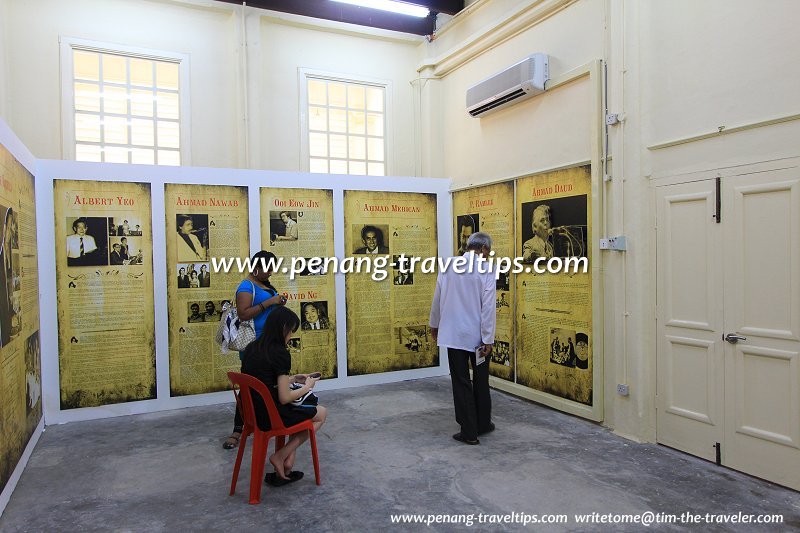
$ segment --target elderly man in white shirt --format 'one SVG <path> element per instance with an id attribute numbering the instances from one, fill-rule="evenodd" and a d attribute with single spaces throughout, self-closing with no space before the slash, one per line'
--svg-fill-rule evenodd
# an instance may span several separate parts
<path id="1" fill-rule="evenodd" d="M 491 402 L 488 380 L 489 357 L 493 347 L 496 322 L 496 282 L 494 274 L 490 271 L 488 262 L 481 262 L 489 257 L 492 241 L 489 235 L 479 232 L 471 235 L 467 242 L 467 251 L 463 256 L 467 262 L 467 266 L 457 268 L 451 265 L 450 270 L 439 272 L 430 315 L 430 324 L 433 336 L 440 347 L 447 348 L 457 423 L 461 426 L 461 431 L 452 436 L 455 440 L 472 445 L 479 444 L 477 436 L 493 431 L 495 426 L 491 421 Z M 473 371 L 473 378 L 470 382 L 469 369 L 471 363 Z"/>

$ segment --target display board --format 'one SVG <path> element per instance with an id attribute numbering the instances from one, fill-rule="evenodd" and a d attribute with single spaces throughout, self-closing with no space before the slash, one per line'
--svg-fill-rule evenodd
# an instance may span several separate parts
<path id="1" fill-rule="evenodd" d="M 42 416 L 40 335 L 39 328 L 39 291 L 36 240 L 36 219 L 33 176 L 10 152 L 5 146 L 0 145 L 0 492 L 5 487 Z"/>
<path id="2" fill-rule="evenodd" d="M 151 205 L 150 183 L 72 181 L 55 179 L 54 184 L 55 244 L 58 321 L 58 335 L 61 409 L 70 409 L 156 398 Z"/>
<path id="3" fill-rule="evenodd" d="M 438 347 L 430 334 L 429 313 L 436 281 L 435 268 L 423 273 L 424 266 L 433 267 L 437 256 L 437 229 L 436 194 L 344 190 L 345 254 L 355 261 L 371 260 L 371 272 L 354 272 L 346 275 L 348 375 L 369 374 L 435 366 L 439 364 Z M 401 268 L 401 255 L 407 258 L 421 258 L 414 270 Z"/>
<path id="4" fill-rule="evenodd" d="M 517 226 L 516 251 L 529 271 L 516 276 L 517 383 L 562 398 L 591 406 L 593 402 L 593 374 L 592 273 L 590 267 L 586 272 L 536 273 L 532 267 L 538 258 L 545 260 L 587 257 L 591 265 L 592 221 L 592 186 L 590 165 L 521 178 L 517 182 L 516 200 Z"/>
<path id="5" fill-rule="evenodd" d="M 279 270 L 270 278 L 273 285 L 280 293 L 287 293 L 288 299 L 287 306 L 301 318 L 301 326 L 289 343 L 292 359 L 292 373 L 321 372 L 324 378 L 337 378 L 336 306 L 334 268 L 325 268 L 324 261 L 334 255 L 333 191 L 328 189 L 306 189 L 260 188 L 262 247 L 282 259 L 288 271 Z"/>
<path id="6" fill-rule="evenodd" d="M 217 265 L 238 258 L 248 258 L 250 251 L 248 201 L 247 187 L 174 184 L 165 184 L 166 259 L 169 333 L 170 396 L 177 396 L 221 391 L 230 388 L 227 372 L 241 370 L 238 352 L 224 353 L 214 340 L 224 304 L 235 303 L 235 289 L 246 274 L 241 273 L 234 262 L 233 268 L 213 268 L 212 258 L 217 260 Z"/>
<path id="7" fill-rule="evenodd" d="M 495 258 L 513 258 L 515 245 L 514 238 L 514 182 L 506 182 L 453 192 L 454 250 L 458 256 L 466 252 L 467 238 L 473 233 L 479 231 L 489 234 L 493 241 L 492 249 L 495 253 Z M 497 277 L 497 288 L 496 307 L 497 317 L 494 348 L 491 355 L 490 374 L 509 381 L 514 381 L 515 357 L 514 330 L 514 274 L 506 272 Z"/>

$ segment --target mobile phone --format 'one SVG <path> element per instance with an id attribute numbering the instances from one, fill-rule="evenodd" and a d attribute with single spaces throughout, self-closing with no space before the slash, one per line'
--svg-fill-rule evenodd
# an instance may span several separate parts
<path id="1" fill-rule="evenodd" d="M 315 372 L 310 374 L 309 373 L 309 377 L 316 379 L 321 377 L 321 373 L 319 372 Z"/>

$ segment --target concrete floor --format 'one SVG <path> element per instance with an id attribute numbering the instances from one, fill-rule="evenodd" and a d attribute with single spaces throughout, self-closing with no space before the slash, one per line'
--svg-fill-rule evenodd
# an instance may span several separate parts
<path id="1" fill-rule="evenodd" d="M 0 531 L 298 531 L 379 531 L 384 529 L 426 531 L 506 531 L 642 531 L 642 525 L 582 525 L 575 523 L 574 513 L 710 513 L 783 514 L 783 525 L 699 526 L 708 531 L 800 531 L 800 494 L 656 445 L 640 445 L 618 437 L 597 425 L 493 390 L 495 433 L 481 437 L 481 446 L 466 446 L 451 439 L 455 427 L 449 377 L 319 393 L 322 403 L 330 408 L 330 417 L 318 437 L 323 485 L 315 486 L 308 444 L 299 449 L 296 468 L 305 471 L 307 478 L 286 487 L 264 487 L 261 505 L 248 505 L 249 452 L 234 497 L 227 496 L 235 451 L 222 450 L 221 443 L 231 424 L 233 404 L 180 410 L 47 427 L 0 521 Z M 569 523 L 549 526 L 495 525 L 390 525 L 391 513 L 450 514 L 567 514 Z M 656 531 L 694 531 L 700 527 L 674 524 L 649 528 Z"/>

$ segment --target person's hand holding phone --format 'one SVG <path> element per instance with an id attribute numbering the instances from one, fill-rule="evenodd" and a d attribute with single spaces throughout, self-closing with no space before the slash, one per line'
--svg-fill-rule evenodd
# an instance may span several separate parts
<path id="1" fill-rule="evenodd" d="M 316 383 L 320 378 L 321 380 L 321 373 L 319 372 L 313 372 L 315 373 L 308 374 L 305 382 L 312 390 Z"/>
<path id="2" fill-rule="evenodd" d="M 307 374 L 298 374 L 293 377 L 293 380 L 297 383 L 303 384 L 305 383 L 308 376 Z"/>

